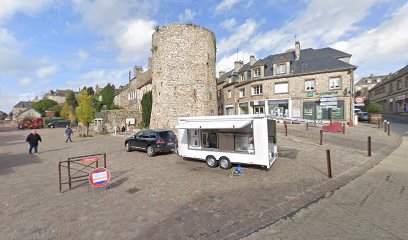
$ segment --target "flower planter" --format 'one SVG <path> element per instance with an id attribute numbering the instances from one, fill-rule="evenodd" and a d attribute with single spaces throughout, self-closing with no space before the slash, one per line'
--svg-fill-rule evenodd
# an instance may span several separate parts
<path id="1" fill-rule="evenodd" d="M 369 123 L 376 124 L 377 124 L 382 121 L 382 114 L 376 113 L 369 113 Z"/>

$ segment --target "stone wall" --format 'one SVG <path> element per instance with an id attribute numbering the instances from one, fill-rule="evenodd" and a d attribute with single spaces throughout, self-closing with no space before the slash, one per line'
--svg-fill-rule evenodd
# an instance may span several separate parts
<path id="1" fill-rule="evenodd" d="M 212 32 L 204 28 L 190 24 L 176 24 L 163 27 L 159 29 L 153 34 L 152 47 L 152 90 L 153 102 L 150 128 L 166 128 L 173 127 L 176 123 L 178 117 L 187 116 L 212 115 L 217 114 L 216 97 L 215 59 L 216 61 L 215 37 Z"/>
<path id="2" fill-rule="evenodd" d="M 103 127 L 106 128 L 107 132 L 109 133 L 113 133 L 116 126 L 122 127 L 123 126 L 127 126 L 126 119 L 127 118 L 135 118 L 135 125 L 130 125 L 130 130 L 133 130 L 134 128 L 138 128 L 138 126 L 141 121 L 141 116 L 139 112 L 138 111 L 123 109 L 119 109 L 117 110 L 105 110 L 100 113 L 102 113 L 103 121 Z"/>

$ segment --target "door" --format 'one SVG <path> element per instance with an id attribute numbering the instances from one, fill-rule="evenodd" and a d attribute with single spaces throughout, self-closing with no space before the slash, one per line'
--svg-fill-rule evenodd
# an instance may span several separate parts
<path id="1" fill-rule="evenodd" d="M 153 133 L 151 130 L 145 130 L 147 131 L 143 131 L 143 135 L 140 141 L 140 145 L 142 149 L 146 149 L 148 144 L 149 145 L 152 141 L 152 137 Z"/>
<path id="2" fill-rule="evenodd" d="M 135 148 L 142 148 L 143 135 L 144 131 L 141 131 L 137 133 L 136 134 L 134 138 L 131 142 L 132 142 L 131 146 Z"/>

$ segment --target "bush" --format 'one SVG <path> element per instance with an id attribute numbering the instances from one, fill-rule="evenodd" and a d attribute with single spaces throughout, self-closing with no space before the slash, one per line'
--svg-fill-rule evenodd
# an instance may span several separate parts
<path id="1" fill-rule="evenodd" d="M 368 106 L 367 111 L 370 113 L 381 113 L 381 109 L 382 110 L 380 105 L 376 103 L 370 103 Z"/>
<path id="2" fill-rule="evenodd" d="M 152 92 L 150 91 L 144 94 L 141 101 L 142 113 L 142 122 L 141 124 L 143 128 L 148 128 L 150 124 L 151 113 L 152 107 Z"/>

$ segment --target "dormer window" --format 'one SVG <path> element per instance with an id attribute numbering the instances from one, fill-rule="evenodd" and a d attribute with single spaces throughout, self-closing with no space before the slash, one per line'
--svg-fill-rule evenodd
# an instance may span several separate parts
<path id="1" fill-rule="evenodd" d="M 286 74 L 286 64 L 279 64 L 278 66 L 277 64 L 276 74 Z"/>
<path id="2" fill-rule="evenodd" d="M 260 77 L 261 75 L 261 69 L 260 68 L 256 68 L 253 70 L 253 74 L 254 78 L 256 77 Z"/>
<path id="3" fill-rule="evenodd" d="M 240 75 L 240 79 L 241 81 L 245 81 L 244 73 Z"/>
<path id="4" fill-rule="evenodd" d="M 232 83 L 232 78 L 230 76 L 228 79 L 228 83 Z"/>

